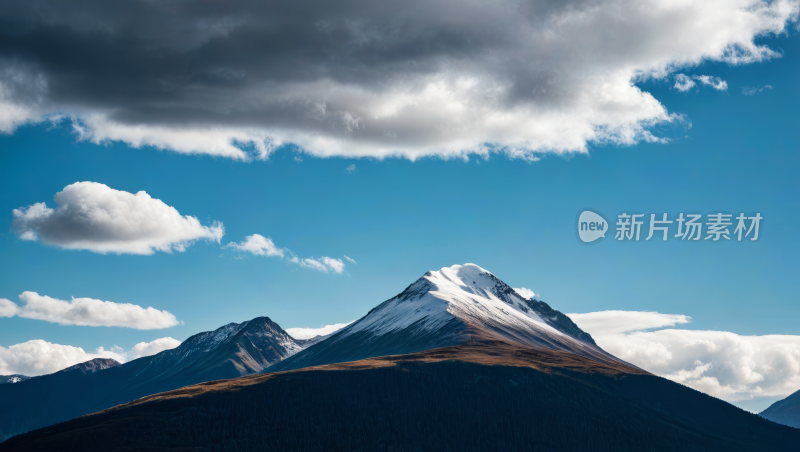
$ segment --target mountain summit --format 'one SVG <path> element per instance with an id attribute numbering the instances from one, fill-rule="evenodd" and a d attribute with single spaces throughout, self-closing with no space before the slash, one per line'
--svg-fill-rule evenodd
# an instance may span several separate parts
<path id="1" fill-rule="evenodd" d="M 428 272 L 396 296 L 379 305 L 362 318 L 323 341 L 267 369 L 268 372 L 288 370 L 311 366 L 358 360 L 372 357 L 412 353 L 438 347 L 473 343 L 477 341 L 497 340 L 516 345 L 548 348 L 577 354 L 599 362 L 619 363 L 623 362 L 599 348 L 589 334 L 583 331 L 565 315 L 541 301 L 525 298 L 490 272 L 474 264 L 463 264 Z"/>

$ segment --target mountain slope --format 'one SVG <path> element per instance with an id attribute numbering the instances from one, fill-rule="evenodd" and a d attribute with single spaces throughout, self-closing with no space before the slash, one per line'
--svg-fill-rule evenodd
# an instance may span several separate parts
<path id="1" fill-rule="evenodd" d="M 760 414 L 763 417 L 774 422 L 800 429 L 800 389 L 798 391 L 784 399 L 774 403 Z"/>
<path id="2" fill-rule="evenodd" d="M 96 359 L 52 374 L 9 385 L 0 385 L 0 441 L 17 434 L 57 422 L 100 410 L 152 394 L 206 381 L 238 377 L 258 372 L 280 360 L 301 350 L 302 346 L 297 343 L 279 326 L 266 317 L 260 317 L 247 322 L 229 324 L 214 331 L 195 334 L 176 348 L 150 356 L 137 359 L 122 365 L 113 360 Z"/>
<path id="3" fill-rule="evenodd" d="M 231 380 L 210 382 L 157 395 L 17 437 L 0 445 L 0 451 L 44 450 L 119 451 L 142 450 L 180 451 L 193 450 L 379 450 L 406 451 L 443 450 L 545 450 L 640 451 L 647 450 L 703 451 L 794 451 L 800 442 L 800 431 L 776 424 L 709 396 L 621 363 L 601 362 L 568 352 L 478 340 L 473 344 L 448 347 L 408 355 L 383 357 L 287 372 L 252 375 Z"/>
<path id="4" fill-rule="evenodd" d="M 544 302 L 524 298 L 491 273 L 473 264 L 464 264 L 429 272 L 398 295 L 374 308 L 364 317 L 334 334 L 329 338 L 269 368 L 268 372 L 288 370 L 387 355 L 412 353 L 437 347 L 466 344 L 476 340 L 498 340 L 524 346 L 542 347 L 571 352 L 601 362 L 622 362 L 597 346 L 589 334 L 582 331 L 565 315 L 551 308 Z"/>

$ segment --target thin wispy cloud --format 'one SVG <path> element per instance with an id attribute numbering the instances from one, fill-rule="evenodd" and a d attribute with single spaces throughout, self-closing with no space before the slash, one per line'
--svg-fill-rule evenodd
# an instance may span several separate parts
<path id="1" fill-rule="evenodd" d="M 321 271 L 325 273 L 332 272 L 340 274 L 344 271 L 345 265 L 341 259 L 336 259 L 325 256 L 318 258 L 307 258 L 299 260 L 301 266 Z"/>
<path id="2" fill-rule="evenodd" d="M 258 234 L 254 234 L 250 236 L 247 236 L 245 241 L 240 243 L 231 242 L 222 248 L 228 248 L 261 256 L 273 256 L 284 257 L 285 251 L 275 245 L 271 238 L 266 238 Z"/>
<path id="3" fill-rule="evenodd" d="M 259 234 L 253 234 L 240 243 L 232 242 L 222 247 L 258 256 L 287 258 L 288 262 L 299 265 L 302 267 L 314 269 L 324 273 L 333 272 L 339 274 L 343 272 L 346 266 L 342 260 L 325 256 L 317 258 L 312 257 L 308 258 L 300 258 L 293 252 L 286 248 L 280 248 L 275 245 L 271 238 L 267 238 Z M 355 264 L 355 261 L 345 256 L 346 261 Z"/>
<path id="4" fill-rule="evenodd" d="M 13 230 L 24 240 L 36 241 L 66 249 L 85 250 L 104 254 L 109 253 L 150 255 L 157 251 L 167 252 L 182 251 L 198 240 L 219 242 L 224 233 L 224 228 L 221 222 L 215 222 L 210 226 L 203 226 L 196 217 L 182 215 L 174 208 L 142 191 L 135 194 L 110 188 L 106 185 L 94 182 L 77 182 L 66 187 L 55 195 L 56 208 L 50 208 L 43 202 L 13 210 Z"/>
<path id="5" fill-rule="evenodd" d="M 598 344 L 613 355 L 651 372 L 719 398 L 733 402 L 763 396 L 787 396 L 800 388 L 800 336 L 785 335 L 743 336 L 732 332 L 687 330 L 674 327 L 691 322 L 691 318 L 684 315 L 664 314 L 656 312 L 622 311 L 604 311 L 568 315 L 580 328 L 590 333 Z"/>
<path id="6" fill-rule="evenodd" d="M 740 65 L 770 60 L 780 53 L 754 42 L 755 38 L 783 33 L 798 17 L 798 0 L 761 0 L 685 2 L 646 0 L 464 2 L 459 0 L 414 0 L 392 3 L 359 0 L 310 3 L 303 9 L 288 1 L 263 8 L 254 2 L 234 1 L 219 9 L 199 0 L 186 0 L 178 9 L 161 2 L 128 2 L 124 5 L 88 0 L 79 7 L 67 2 L 42 0 L 11 3 L 0 12 L 0 41 L 6 43 L 0 50 L 0 132 L 11 133 L 22 125 L 60 115 L 79 139 L 100 144 L 110 142 L 241 159 L 266 159 L 283 144 L 293 144 L 302 152 L 318 156 L 421 158 L 425 156 L 459 157 L 497 153 L 535 161 L 541 153 L 586 152 L 590 143 L 632 144 L 642 141 L 664 141 L 650 132 L 654 126 L 680 120 L 652 95 L 641 90 L 634 82 L 651 78 L 666 79 L 677 67 L 684 71 L 709 61 Z M 700 78 L 679 84 L 679 90 L 698 83 L 722 90 L 724 81 Z"/>
<path id="7" fill-rule="evenodd" d="M 697 85 L 692 79 L 684 74 L 678 74 L 674 77 L 675 81 L 674 89 L 683 92 L 687 92 Z"/>
<path id="8" fill-rule="evenodd" d="M 718 77 L 703 75 L 695 75 L 690 77 L 684 74 L 676 74 L 674 77 L 675 83 L 673 88 L 681 92 L 688 92 L 698 84 L 695 81 L 719 91 L 726 91 L 728 87 L 727 82 Z"/>
<path id="9" fill-rule="evenodd" d="M 35 292 L 26 291 L 18 296 L 23 304 L 19 305 L 0 297 L 0 317 L 16 317 L 40 320 L 63 325 L 122 327 L 144 330 L 168 328 L 179 324 L 175 316 L 167 311 L 150 307 L 144 308 L 137 305 L 126 303 L 118 303 L 88 298 L 73 298 L 68 301 L 41 295 Z"/>
<path id="10" fill-rule="evenodd" d="M 766 85 L 762 87 L 745 87 L 741 90 L 744 95 L 751 96 L 757 93 L 763 92 L 766 89 L 772 89 L 774 88 L 770 85 Z"/>
<path id="11" fill-rule="evenodd" d="M 696 75 L 692 77 L 699 81 L 703 84 L 711 87 L 716 90 L 723 91 L 727 90 L 728 85 L 725 81 L 718 77 L 709 76 L 705 75 Z"/>

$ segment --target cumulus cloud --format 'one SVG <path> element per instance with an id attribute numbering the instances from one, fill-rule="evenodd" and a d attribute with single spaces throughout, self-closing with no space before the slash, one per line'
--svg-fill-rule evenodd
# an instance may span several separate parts
<path id="1" fill-rule="evenodd" d="M 120 355 L 123 356 L 126 361 L 129 361 L 143 357 L 153 355 L 165 350 L 176 348 L 182 342 L 170 337 L 156 339 L 150 342 L 142 342 L 138 343 L 128 352 L 121 351 Z M 122 350 L 119 348 L 115 348 L 115 350 Z"/>
<path id="2" fill-rule="evenodd" d="M 0 297 L 0 317 L 12 317 L 16 315 L 19 311 L 19 307 L 14 303 L 9 300 Z"/>
<path id="3" fill-rule="evenodd" d="M 796 391 L 800 386 L 800 336 L 781 335 L 743 336 L 731 332 L 715 331 L 702 331 L 668 328 L 664 328 L 687 323 L 692 319 L 684 315 L 663 314 L 654 312 L 616 311 L 605 311 L 581 314 L 568 314 L 579 327 L 590 333 L 601 347 L 616 356 L 651 372 L 719 398 L 733 402 L 763 396 L 777 396 L 784 397 Z"/>
<path id="4" fill-rule="evenodd" d="M 336 259 L 325 256 L 318 258 L 305 258 L 300 260 L 299 264 L 304 267 L 310 268 L 327 273 L 330 271 L 340 274 L 344 271 L 345 265 L 341 259 Z"/>
<path id="5" fill-rule="evenodd" d="M 300 8 L 290 1 L 263 8 L 255 2 L 235 1 L 211 6 L 199 0 L 186 0 L 177 8 L 168 2 L 135 1 L 120 5 L 98 0 L 80 0 L 80 6 L 54 0 L 33 0 L 7 5 L 0 14 L 1 66 L 0 131 L 10 132 L 21 124 L 56 112 L 68 118 L 80 138 L 98 143 L 116 141 L 188 153 L 202 153 L 239 159 L 266 158 L 281 144 L 294 143 L 303 151 L 317 156 L 380 157 L 460 156 L 498 152 L 532 160 L 541 152 L 583 152 L 591 142 L 627 145 L 643 140 L 658 141 L 649 131 L 653 125 L 677 120 L 656 98 L 634 85 L 638 81 L 664 77 L 707 61 L 746 64 L 778 57 L 776 52 L 753 41 L 757 37 L 782 33 L 798 13 L 798 0 L 724 0 L 664 2 L 659 0 L 496 1 L 418 0 L 390 3 L 364 0 L 319 2 Z"/>
<path id="6" fill-rule="evenodd" d="M 240 251 L 251 253 L 255 255 L 266 256 L 277 256 L 283 258 L 284 256 L 284 250 L 275 246 L 274 242 L 270 238 L 266 238 L 258 234 L 254 234 L 250 236 L 247 236 L 245 241 L 240 243 L 231 242 L 223 247 L 226 248 L 231 248 Z"/>
<path id="7" fill-rule="evenodd" d="M 745 95 L 750 96 L 755 94 L 761 92 L 766 89 L 772 89 L 774 88 L 770 85 L 766 85 L 763 87 L 744 87 L 741 92 Z"/>
<path id="8" fill-rule="evenodd" d="M 143 308 L 137 305 L 126 303 L 118 303 L 88 298 L 73 298 L 69 301 L 44 296 L 34 292 L 27 291 L 18 296 L 24 304 L 18 305 L 6 299 L 0 299 L 0 316 L 7 317 L 17 316 L 22 318 L 35 319 L 65 325 L 123 327 L 143 330 L 168 328 L 179 324 L 174 315 L 164 310 L 158 310 L 151 307 Z"/>
<path id="9" fill-rule="evenodd" d="M 345 327 L 354 322 L 350 322 L 327 325 L 317 328 L 307 328 L 303 327 L 293 328 L 289 328 L 285 330 L 289 335 L 296 339 L 308 339 L 319 336 L 329 335 Z"/>
<path id="10" fill-rule="evenodd" d="M 533 290 L 526 288 L 522 287 L 520 288 L 514 288 L 514 291 L 519 295 L 525 299 L 534 299 L 538 296 Z"/>
<path id="11" fill-rule="evenodd" d="M 42 340 L 33 340 L 11 346 L 7 348 L 0 346 L 0 375 L 20 374 L 30 376 L 36 376 L 48 374 L 61 370 L 67 367 L 97 358 L 110 358 L 122 363 L 134 359 L 176 347 L 181 342 L 168 337 L 157 339 L 149 343 L 142 342 L 138 344 L 131 350 L 127 352 L 118 347 L 112 347 L 112 350 L 107 350 L 102 347 L 97 348 L 93 353 L 86 352 L 82 348 L 66 345 L 55 344 Z"/>
<path id="12" fill-rule="evenodd" d="M 358 169 L 357 168 L 355 164 L 351 164 L 345 168 L 347 172 L 352 174 L 354 172 Z"/>
<path id="13" fill-rule="evenodd" d="M 348 262 L 353 264 L 357 264 L 357 262 L 353 259 L 349 257 L 346 255 L 344 255 L 344 259 Z"/>
<path id="14" fill-rule="evenodd" d="M 196 217 L 182 215 L 174 208 L 142 191 L 135 194 L 117 190 L 96 182 L 78 182 L 66 187 L 54 197 L 57 208 L 49 208 L 44 202 L 13 210 L 13 229 L 23 240 L 40 240 L 44 243 L 68 249 L 82 249 L 100 253 L 134 254 L 149 255 L 157 251 L 171 252 L 175 250 L 181 252 L 194 242 L 201 239 L 219 242 L 224 233 L 224 226 L 217 221 L 210 226 L 203 226 Z"/>

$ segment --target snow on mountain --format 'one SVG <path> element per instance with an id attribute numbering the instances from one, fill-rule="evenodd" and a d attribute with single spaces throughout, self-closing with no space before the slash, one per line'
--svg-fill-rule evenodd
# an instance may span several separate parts
<path id="1" fill-rule="evenodd" d="M 464 264 L 428 272 L 398 295 L 374 308 L 364 317 L 323 341 L 294 356 L 272 366 L 267 371 L 286 370 L 309 366 L 362 359 L 375 356 L 410 353 L 437 347 L 461 344 L 480 339 L 499 340 L 525 346 L 543 347 L 575 353 L 595 360 L 617 362 L 621 361 L 599 348 L 589 334 L 581 330 L 566 315 L 535 299 L 527 299 L 491 273 L 474 264 Z"/>
<path id="2" fill-rule="evenodd" d="M 0 375 L 0 384 L 10 384 L 17 383 L 32 378 L 24 375 L 14 374 L 12 375 Z"/>
<path id="3" fill-rule="evenodd" d="M 137 375 L 155 374 L 167 375 L 179 370 L 182 375 L 192 375 L 192 381 L 202 376 L 199 382 L 205 379 L 226 378 L 258 372 L 272 364 L 295 354 L 303 349 L 304 345 L 294 339 L 279 326 L 265 316 L 241 323 L 231 323 L 212 331 L 195 334 L 173 349 L 167 350 L 146 358 L 141 362 L 146 363 Z M 221 369 L 232 366 L 231 370 Z"/>

